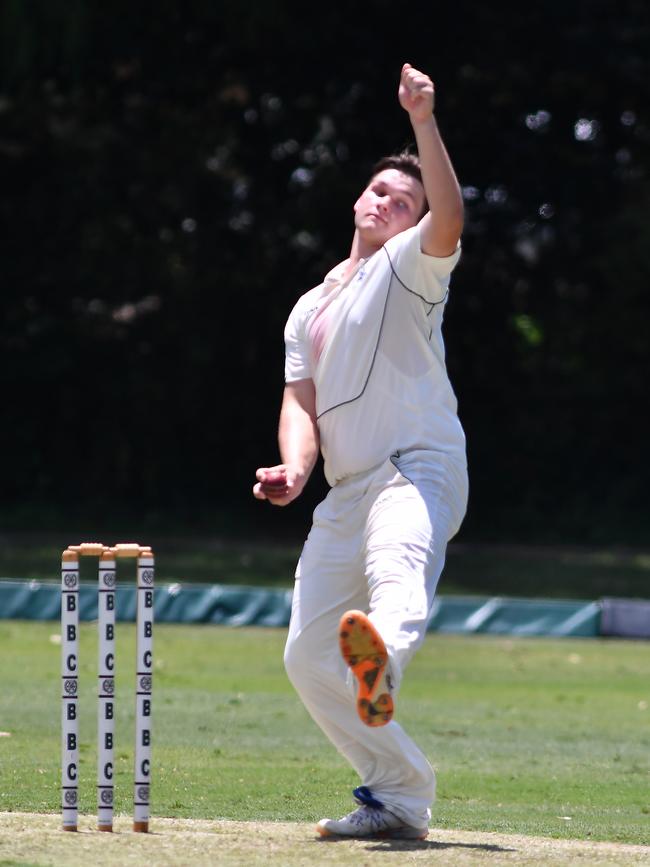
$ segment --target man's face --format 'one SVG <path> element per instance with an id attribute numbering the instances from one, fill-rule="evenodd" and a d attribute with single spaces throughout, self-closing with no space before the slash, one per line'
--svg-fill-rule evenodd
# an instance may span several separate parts
<path id="1" fill-rule="evenodd" d="M 374 176 L 354 206 L 356 228 L 366 241 L 373 245 L 380 246 L 396 234 L 416 225 L 425 206 L 425 194 L 422 184 L 414 178 L 396 169 L 385 169 Z"/>

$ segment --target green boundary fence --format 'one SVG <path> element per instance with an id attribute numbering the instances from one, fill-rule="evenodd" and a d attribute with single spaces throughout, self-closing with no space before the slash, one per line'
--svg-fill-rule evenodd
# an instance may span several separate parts
<path id="1" fill-rule="evenodd" d="M 650 600 L 604 599 L 596 601 L 528 599 L 505 597 L 442 596 L 435 600 L 429 630 L 442 633 L 476 633 L 501 635 L 594 637 L 602 635 L 636 638 L 650 638 Z M 292 591 L 221 585 L 202 586 L 171 584 L 157 587 L 155 594 L 155 617 L 158 622 L 217 624 L 233 626 L 255 625 L 286 628 L 289 621 Z M 58 620 L 60 616 L 60 586 L 55 583 L 0 581 L 0 619 Z M 117 619 L 134 622 L 136 611 L 136 592 L 134 586 L 124 585 L 117 590 Z M 79 595 L 80 619 L 90 621 L 97 618 L 97 592 L 95 584 L 82 584 Z"/>

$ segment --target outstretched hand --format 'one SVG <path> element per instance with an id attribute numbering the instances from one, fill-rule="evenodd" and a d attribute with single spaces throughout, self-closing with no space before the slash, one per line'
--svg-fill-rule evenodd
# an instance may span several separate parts
<path id="1" fill-rule="evenodd" d="M 411 121 L 415 123 L 420 123 L 429 119 L 433 112 L 435 101 L 435 92 L 434 85 L 430 77 L 416 69 L 406 62 L 402 68 L 398 94 L 400 104 L 409 114 Z"/>

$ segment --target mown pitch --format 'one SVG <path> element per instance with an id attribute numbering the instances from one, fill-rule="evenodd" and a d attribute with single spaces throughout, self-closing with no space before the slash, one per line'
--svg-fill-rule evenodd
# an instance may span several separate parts
<path id="1" fill-rule="evenodd" d="M 421 842 L 371 840 L 365 841 L 323 840 L 314 834 L 313 826 L 302 823 L 210 821 L 202 820 L 157 819 L 149 836 L 131 834 L 129 818 L 118 819 L 112 835 L 95 833 L 93 817 L 83 817 L 77 835 L 59 831 L 58 816 L 27 814 L 0 814 L 0 865 L 86 867 L 90 864 L 101 864 L 105 867 L 173 867 L 191 864 L 195 867 L 253 867 L 264 864 L 268 867 L 311 867 L 316 864 L 352 867 L 368 864 L 390 867 L 424 864 L 484 865 L 556 865 L 579 864 L 624 867 L 649 863 L 650 849 L 642 846 L 541 838 L 483 832 L 432 829 L 429 839 Z"/>

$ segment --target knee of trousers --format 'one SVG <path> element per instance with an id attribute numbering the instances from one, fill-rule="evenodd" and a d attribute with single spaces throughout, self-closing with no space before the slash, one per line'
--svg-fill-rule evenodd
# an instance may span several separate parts
<path id="1" fill-rule="evenodd" d="M 297 689 L 306 682 L 313 676 L 313 669 L 309 645 L 304 635 L 292 636 L 290 635 L 287 640 L 284 652 L 284 663 L 285 669 L 290 681 Z"/>
<path id="2" fill-rule="evenodd" d="M 430 802 L 434 801 L 436 797 L 436 791 L 437 785 L 436 776 L 434 770 L 429 766 L 427 773 L 427 781 L 426 785 Z"/>
<path id="3" fill-rule="evenodd" d="M 296 636 L 289 636 L 284 650 L 284 666 L 290 681 L 298 691 L 307 686 L 313 687 L 320 682 L 328 682 L 335 674 L 334 669 L 338 661 L 338 656 L 332 652 L 332 647 L 319 647 L 308 632 L 303 632 Z"/>

